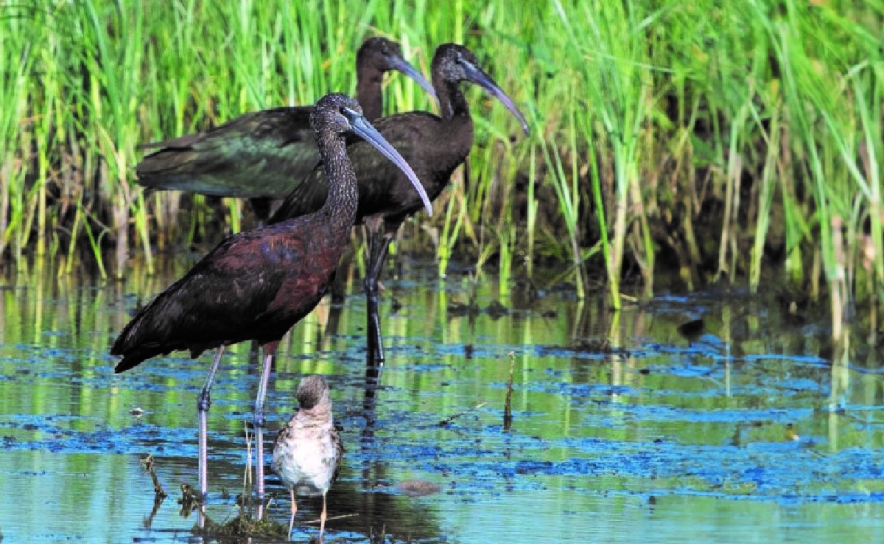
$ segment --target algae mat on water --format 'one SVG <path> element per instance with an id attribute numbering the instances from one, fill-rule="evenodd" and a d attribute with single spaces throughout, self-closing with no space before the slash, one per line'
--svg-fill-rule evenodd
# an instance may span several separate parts
<path id="1" fill-rule="evenodd" d="M 365 387 L 364 299 L 352 285 L 342 309 L 324 304 L 292 332 L 282 347 L 268 398 L 269 426 L 272 434 L 295 409 L 294 391 L 302 375 L 319 372 L 328 378 L 347 451 L 341 477 L 329 494 L 329 542 L 681 542 L 691 539 L 703 542 L 862 542 L 884 529 L 884 419 L 881 410 L 884 379 L 873 348 L 856 341 L 846 352 L 826 345 L 827 331 L 815 323 L 781 314 L 773 302 L 740 293 L 661 297 L 613 315 L 595 300 L 577 301 L 567 286 L 551 286 L 530 300 L 498 294 L 496 283 L 452 275 L 446 280 L 432 279 L 421 267 L 405 261 L 398 278 L 389 280 L 382 313 L 390 355 L 377 390 Z M 196 482 L 196 398 L 209 360 L 192 361 L 182 354 L 159 358 L 123 375 L 114 375 L 107 346 L 134 308 L 173 279 L 175 275 L 120 284 L 20 276 L 0 289 L 0 486 L 0 529 L 9 543 L 73 539 L 89 542 L 192 542 L 195 518 L 182 516 L 179 484 Z M 234 518 L 247 464 L 245 432 L 257 383 L 257 367 L 246 344 L 232 348 L 219 373 L 210 419 L 210 517 L 219 522 Z M 315 536 L 320 501 L 300 500 L 295 541 Z M 288 500 L 279 482 L 271 476 L 271 520 L 287 522 Z M 152 482 L 139 460 L 153 454 L 157 478 L 171 495 L 155 507 Z M 705 333 L 687 340 L 678 333 L 680 324 L 703 317 Z M 511 427 L 504 424 L 506 397 L 511 399 Z"/>

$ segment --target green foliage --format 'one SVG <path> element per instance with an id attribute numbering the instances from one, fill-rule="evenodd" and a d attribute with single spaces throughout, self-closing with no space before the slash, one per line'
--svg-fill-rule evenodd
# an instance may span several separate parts
<path id="1" fill-rule="evenodd" d="M 603 256 L 613 300 L 618 301 L 622 263 L 637 263 L 648 294 L 661 258 L 678 269 L 689 288 L 713 279 L 747 278 L 757 288 L 764 267 L 782 271 L 815 294 L 825 282 L 848 294 L 833 306 L 876 297 L 884 285 L 884 238 L 880 164 L 884 154 L 882 1 L 790 0 L 727 3 L 685 0 L 608 2 L 561 0 L 516 3 L 500 1 L 408 2 L 268 2 L 82 0 L 0 6 L 0 101 L 0 254 L 16 259 L 26 252 L 62 251 L 73 257 L 78 240 L 99 263 L 111 250 L 112 274 L 123 275 L 129 254 L 141 255 L 150 267 L 152 247 L 198 241 L 213 234 L 211 201 L 167 192 L 146 199 L 132 182 L 141 144 L 202 129 L 252 110 L 285 104 L 309 104 L 329 90 L 354 90 L 354 53 L 365 36 L 382 34 L 401 42 L 407 56 L 426 72 L 436 44 L 452 41 L 466 44 L 484 60 L 487 70 L 527 114 L 533 134 L 526 140 L 507 111 L 474 87 L 467 90 L 476 124 L 476 143 L 464 184 L 459 181 L 436 204 L 447 209 L 404 230 L 403 236 L 429 248 L 432 237 L 443 274 L 452 255 L 469 255 L 480 265 L 496 261 L 504 283 L 511 274 L 531 274 L 535 262 L 565 260 L 582 290 L 588 261 Z M 406 78 L 392 77 L 386 89 L 388 112 L 435 108 L 427 96 Z M 237 231 L 240 202 L 229 203 L 224 224 Z"/>

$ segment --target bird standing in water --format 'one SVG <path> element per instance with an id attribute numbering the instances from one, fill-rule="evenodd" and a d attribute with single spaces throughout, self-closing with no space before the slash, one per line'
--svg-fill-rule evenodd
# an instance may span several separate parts
<path id="1" fill-rule="evenodd" d="M 473 122 L 466 99 L 460 87 L 461 82 L 471 82 L 483 88 L 500 101 L 516 118 L 527 135 L 529 131 L 525 118 L 512 101 L 480 66 L 477 57 L 464 46 L 452 43 L 440 45 L 435 51 L 431 66 L 433 86 L 441 107 L 441 117 L 428 112 L 416 111 L 389 116 L 375 122 L 376 128 L 406 159 L 417 174 L 432 201 L 448 186 L 452 172 L 465 161 L 471 150 L 474 138 Z M 359 203 L 355 224 L 365 224 L 369 233 L 369 255 L 364 287 L 367 302 L 368 360 L 370 364 L 383 363 L 384 356 L 378 311 L 378 282 L 390 243 L 401 225 L 407 218 L 420 210 L 421 202 L 414 197 L 405 178 L 383 161 L 369 146 L 356 142 L 348 146 L 348 153 L 355 168 L 359 189 Z M 325 201 L 329 185 L 324 172 L 315 168 L 310 176 L 293 189 L 270 219 L 271 224 L 312 212 L 322 206 Z"/>
<path id="2" fill-rule="evenodd" d="M 328 490 L 337 477 L 344 451 L 340 437 L 333 423 L 332 406 L 327 383 L 321 376 L 313 375 L 302 379 L 297 391 L 298 409 L 278 435 L 273 451 L 272 468 L 290 492 L 291 500 L 291 514 L 288 534 L 290 539 L 297 510 L 296 497 L 322 495 L 323 506 L 320 518 L 320 538 L 322 537 L 327 516 L 326 497 Z"/>
<path id="3" fill-rule="evenodd" d="M 136 169 L 139 184 L 152 189 L 184 191 L 220 197 L 249 198 L 258 220 L 263 223 L 268 217 L 272 200 L 283 198 L 314 169 L 319 161 L 318 149 L 309 121 L 312 106 L 280 107 L 245 114 L 207 131 L 149 144 L 144 147 L 158 149 L 141 160 Z M 404 58 L 399 44 L 383 37 L 372 37 L 363 42 L 356 55 L 357 99 L 367 120 L 373 121 L 383 114 L 382 84 L 385 72 L 396 70 L 413 79 L 433 96 L 433 86 Z"/>
<path id="4" fill-rule="evenodd" d="M 323 165 L 331 185 L 328 199 L 317 212 L 264 228 L 237 234 L 223 241 L 188 272 L 145 307 L 127 324 L 111 348 L 111 354 L 123 357 L 114 370 L 118 373 L 132 368 L 149 358 L 179 350 L 189 350 L 192 358 L 198 357 L 204 350 L 216 348 L 216 354 L 197 402 L 199 421 L 199 476 L 201 497 L 205 497 L 207 489 L 206 447 L 207 415 L 210 405 L 210 392 L 225 346 L 255 339 L 264 349 L 264 361 L 254 410 L 257 462 L 256 489 L 260 506 L 263 499 L 263 409 L 273 356 L 283 335 L 314 308 L 325 293 L 343 250 L 347 247 L 356 212 L 358 195 L 355 174 L 346 152 L 345 133 L 352 133 L 368 141 L 405 172 L 431 214 L 431 204 L 413 171 L 403 159 L 363 117 L 358 103 L 344 95 L 332 93 L 317 102 L 310 117 Z"/>

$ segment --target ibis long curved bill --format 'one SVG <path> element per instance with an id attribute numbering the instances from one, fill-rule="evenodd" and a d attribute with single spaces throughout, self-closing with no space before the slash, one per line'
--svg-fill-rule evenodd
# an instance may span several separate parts
<path id="1" fill-rule="evenodd" d="M 489 92 L 505 106 L 519 122 L 525 135 L 529 135 L 529 126 L 524 116 L 511 99 L 496 83 L 492 78 L 479 67 L 470 62 L 463 62 L 470 80 L 474 82 Z"/>
<path id="2" fill-rule="evenodd" d="M 364 117 L 360 112 L 344 107 L 341 112 L 350 120 L 352 132 L 370 144 L 405 173 L 419 195 L 429 216 L 432 216 L 433 211 L 431 202 L 423 186 L 415 173 L 405 160 Z"/>
<path id="3" fill-rule="evenodd" d="M 437 99 L 434 87 L 416 68 L 400 57 L 391 57 L 391 66 L 395 69 L 408 76 L 416 82 L 429 94 L 435 99 Z"/>

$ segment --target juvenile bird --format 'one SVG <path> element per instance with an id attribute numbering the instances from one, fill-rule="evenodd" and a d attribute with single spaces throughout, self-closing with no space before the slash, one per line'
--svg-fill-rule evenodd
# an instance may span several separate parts
<path id="1" fill-rule="evenodd" d="M 290 539 L 297 509 L 296 496 L 323 496 L 323 506 L 320 518 L 320 537 L 322 536 L 327 515 L 326 494 L 338 475 L 344 451 L 340 437 L 333 423 L 332 406 L 327 383 L 321 376 L 312 375 L 302 379 L 297 392 L 298 410 L 281 430 L 275 442 L 272 460 L 272 469 L 280 478 L 291 494 L 291 515 L 288 534 Z"/>

